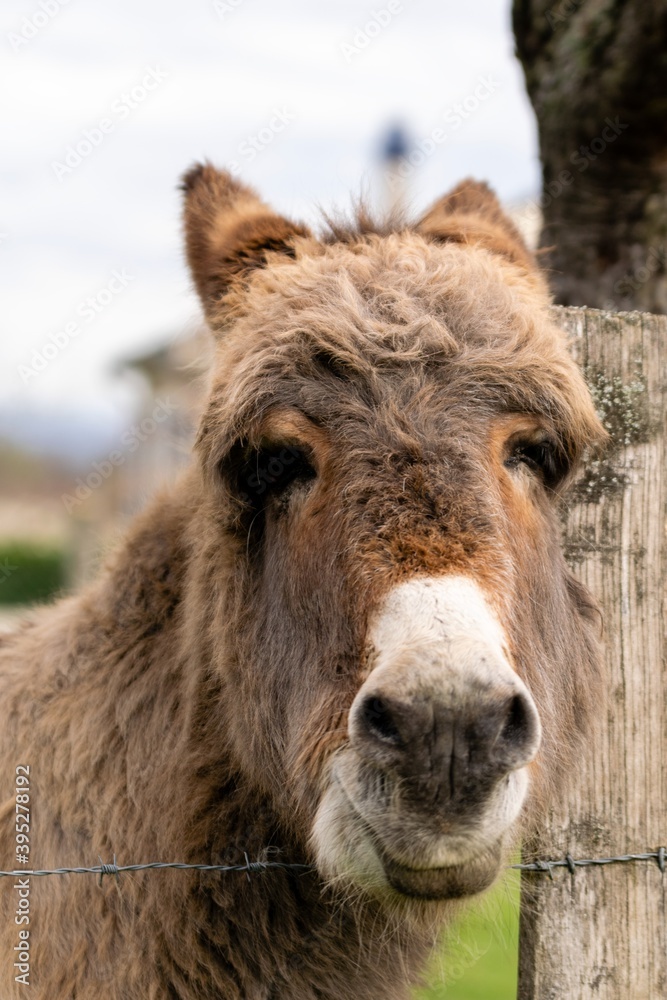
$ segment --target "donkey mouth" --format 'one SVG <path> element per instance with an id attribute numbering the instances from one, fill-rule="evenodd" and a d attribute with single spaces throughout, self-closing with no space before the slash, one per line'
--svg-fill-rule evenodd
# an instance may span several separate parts
<path id="1" fill-rule="evenodd" d="M 331 781 L 319 806 L 313 829 L 313 841 L 318 867 L 325 880 L 343 879 L 381 898 L 392 897 L 428 901 L 440 901 L 476 895 L 489 888 L 499 875 L 508 846 L 509 818 L 502 810 L 503 796 L 481 824 L 456 823 L 453 816 L 446 831 L 441 821 L 428 816 L 398 809 L 367 795 L 358 795 L 353 779 L 358 773 L 353 759 L 339 755 L 331 774 Z"/>
<path id="2" fill-rule="evenodd" d="M 385 845 L 384 841 L 355 807 L 358 820 L 379 861 L 387 882 L 393 891 L 405 897 L 426 900 L 440 900 L 461 898 L 478 894 L 489 888 L 497 878 L 503 859 L 503 838 L 479 849 L 477 853 L 466 858 L 445 864 L 418 867 L 397 859 Z"/>
<path id="3" fill-rule="evenodd" d="M 482 857 L 474 858 L 463 863 L 431 868 L 418 869 L 406 866 L 392 858 L 380 848 L 378 852 L 386 878 L 393 890 L 405 896 L 427 900 L 437 900 L 461 898 L 481 893 L 491 886 L 497 876 L 501 863 L 502 851 L 500 843 L 486 849 Z"/>

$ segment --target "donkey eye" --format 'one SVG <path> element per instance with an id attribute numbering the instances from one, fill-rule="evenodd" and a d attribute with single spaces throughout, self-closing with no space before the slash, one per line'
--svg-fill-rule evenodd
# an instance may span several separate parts
<path id="1" fill-rule="evenodd" d="M 261 501 L 271 497 L 281 498 L 287 495 L 292 487 L 311 480 L 315 477 L 316 473 L 305 451 L 295 445 L 260 447 L 246 460 L 239 478 L 239 488 L 245 499 L 254 505 L 261 506 Z"/>
<path id="2" fill-rule="evenodd" d="M 533 472 L 541 477 L 547 486 L 554 486 L 562 476 L 566 470 L 557 455 L 556 449 L 552 442 L 547 440 L 540 442 L 523 441 L 513 445 L 511 453 L 505 462 L 507 468 L 517 468 L 521 466 L 526 466 Z"/>

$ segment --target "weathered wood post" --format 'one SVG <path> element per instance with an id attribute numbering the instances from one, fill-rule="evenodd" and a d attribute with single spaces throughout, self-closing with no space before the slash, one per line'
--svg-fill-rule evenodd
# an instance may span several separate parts
<path id="1" fill-rule="evenodd" d="M 667 657 L 665 607 L 667 570 L 667 318 L 637 313 L 616 314 L 584 309 L 556 309 L 558 320 L 572 336 L 574 353 L 585 372 L 614 445 L 604 460 L 592 463 L 576 489 L 566 520 L 566 547 L 572 568 L 599 600 L 605 620 L 608 701 L 597 745 L 581 760 L 564 808 L 551 814 L 536 844 L 526 845 L 541 858 L 590 858 L 656 851 L 667 844 Z M 657 860 L 594 867 L 553 870 L 553 882 L 546 874 L 523 874 L 520 952 L 519 1000 L 660 1000 L 667 997 L 667 875 L 662 876 Z"/>

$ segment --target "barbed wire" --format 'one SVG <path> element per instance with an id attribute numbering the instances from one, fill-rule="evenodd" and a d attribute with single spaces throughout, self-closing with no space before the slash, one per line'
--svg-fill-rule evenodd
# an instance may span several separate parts
<path id="1" fill-rule="evenodd" d="M 155 862 L 139 864 L 117 865 L 115 855 L 112 863 L 105 863 L 100 859 L 100 865 L 88 867 L 65 867 L 53 869 L 32 869 L 0 871 L 0 877 L 34 877 L 71 874 L 97 874 L 101 883 L 104 876 L 118 877 L 121 873 L 166 869 L 224 873 L 245 872 L 248 877 L 252 874 L 260 874 L 272 869 L 297 870 L 304 872 L 316 872 L 316 866 L 304 863 L 291 863 L 275 861 L 250 861 L 246 855 L 245 862 L 231 865 L 170 862 Z M 656 851 L 597 858 L 575 859 L 568 853 L 564 858 L 553 860 L 539 860 L 509 865 L 507 870 L 516 870 L 527 873 L 546 874 L 553 880 L 553 869 L 566 868 L 574 876 L 577 868 L 634 862 L 655 861 L 660 871 L 664 876 L 667 865 L 667 848 L 659 847 Z"/>
<path id="2" fill-rule="evenodd" d="M 543 873 L 548 874 L 553 879 L 553 868 L 566 867 L 573 876 L 577 867 L 601 866 L 618 863 L 626 863 L 636 861 L 648 861 L 655 860 L 662 874 L 666 871 L 666 847 L 660 847 L 657 851 L 638 854 L 629 854 L 607 857 L 588 859 L 574 859 L 570 854 L 566 854 L 565 858 L 557 860 L 538 860 L 534 862 L 510 865 L 511 869 L 527 872 Z"/>
<path id="3" fill-rule="evenodd" d="M 245 855 L 245 862 L 231 865 L 175 862 L 155 862 L 139 864 L 117 865 L 115 855 L 112 863 L 103 863 L 100 857 L 100 865 L 88 867 L 64 867 L 55 869 L 0 871 L 0 876 L 24 877 L 75 874 L 98 874 L 100 883 L 105 875 L 117 877 L 124 872 L 131 872 L 168 869 L 226 873 L 231 872 L 244 872 L 248 875 L 261 873 L 271 869 L 287 869 L 307 871 L 316 871 L 315 866 L 311 864 L 303 864 L 274 861 L 251 861 Z"/>

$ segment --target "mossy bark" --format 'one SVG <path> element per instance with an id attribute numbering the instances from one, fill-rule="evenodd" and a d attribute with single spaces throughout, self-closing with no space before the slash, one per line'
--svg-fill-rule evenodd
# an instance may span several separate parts
<path id="1" fill-rule="evenodd" d="M 528 92 L 537 117 L 543 172 L 543 228 L 541 241 L 557 302 L 561 304 L 667 313 L 667 0 L 513 0 L 513 23 L 518 55 L 524 69 Z"/>

